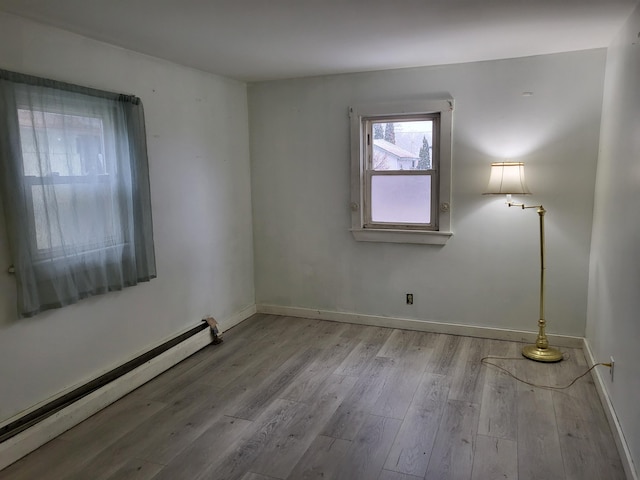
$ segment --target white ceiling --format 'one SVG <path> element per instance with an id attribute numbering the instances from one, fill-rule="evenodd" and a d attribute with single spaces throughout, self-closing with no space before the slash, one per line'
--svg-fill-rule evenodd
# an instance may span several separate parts
<path id="1" fill-rule="evenodd" d="M 0 10 L 56 26 L 99 40 L 196 68 L 240 80 L 251 81 L 508 58 L 604 47 L 608 45 L 636 4 L 638 0 L 0 0 Z"/>

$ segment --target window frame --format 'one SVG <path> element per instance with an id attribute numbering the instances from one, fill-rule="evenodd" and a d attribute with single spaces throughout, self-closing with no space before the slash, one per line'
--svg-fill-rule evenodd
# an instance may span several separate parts
<path id="1" fill-rule="evenodd" d="M 84 177 L 80 176 L 49 176 L 45 177 L 23 176 L 24 190 L 29 192 L 26 196 L 25 208 L 28 215 L 30 243 L 33 258 L 35 263 L 64 256 L 64 248 L 60 246 L 48 248 L 42 248 L 38 246 L 37 235 L 37 229 L 34 211 L 34 203 L 32 189 L 33 186 L 45 185 L 49 186 L 60 185 L 75 185 L 87 183 Z M 77 250 L 77 256 L 109 249 L 125 245 L 127 243 L 122 234 L 105 237 L 101 242 L 89 243 L 75 243 L 74 246 Z M 109 184 L 110 179 L 108 174 L 96 176 L 99 184 Z M 71 256 L 67 254 L 67 258 Z"/>
<path id="2" fill-rule="evenodd" d="M 452 155 L 451 150 L 453 98 L 431 100 L 421 100 L 408 102 L 356 106 L 349 109 L 351 124 L 351 231 L 356 241 L 430 244 L 443 245 L 453 234 L 451 230 L 451 171 Z M 435 169 L 423 171 L 400 171 L 405 175 L 409 172 L 418 172 L 409 175 L 433 175 L 430 224 L 411 224 L 377 223 L 371 221 L 370 197 L 371 185 L 370 153 L 373 149 L 371 127 L 373 123 L 390 119 L 401 121 L 408 121 L 438 114 L 439 118 L 433 135 L 435 147 L 433 158 L 437 152 L 438 157 L 435 161 Z"/>
<path id="3" fill-rule="evenodd" d="M 143 102 L 134 95 L 115 93 L 0 69 L 0 194 L 4 207 L 9 249 L 16 282 L 17 318 L 31 317 L 47 310 L 64 307 L 88 297 L 126 288 L 157 278 L 156 268 L 149 171 Z M 108 226 L 123 226 L 115 237 L 107 228 L 89 232 L 88 222 L 81 222 L 85 231 L 70 242 L 71 248 L 60 250 L 57 242 L 39 244 L 34 221 L 38 222 L 33 213 L 41 204 L 47 189 L 55 192 L 56 185 L 70 185 L 86 172 L 92 176 L 91 169 L 84 170 L 83 161 L 77 162 L 76 154 L 84 155 L 71 147 L 73 134 L 65 137 L 66 149 L 43 150 L 59 155 L 74 150 L 67 167 L 50 164 L 48 160 L 35 170 L 26 168 L 23 148 L 31 152 L 30 140 L 23 143 L 20 111 L 25 108 L 30 111 L 68 114 L 91 118 L 94 112 L 114 126 L 115 154 L 108 175 L 100 175 L 99 185 L 112 185 L 115 197 L 106 199 L 119 211 L 119 222 L 107 218 Z M 33 183 L 42 185 L 44 195 L 35 199 Z M 125 242 L 105 247 L 103 240 L 120 239 Z M 97 219 L 89 211 L 89 205 L 79 213 L 87 212 L 91 217 L 81 215 L 77 218 Z M 85 158 L 91 158 L 89 141 L 85 146 Z M 74 233 L 74 229 L 59 223 L 56 227 Z M 39 132 L 34 131 L 32 135 L 37 146 Z M 63 199 L 63 211 L 69 202 Z M 98 186 L 96 202 L 102 189 Z M 44 143 L 49 144 L 48 133 Z M 65 176 L 54 175 L 55 171 Z M 89 249 L 92 244 L 98 248 Z"/>
<path id="4" fill-rule="evenodd" d="M 438 191 L 440 112 L 418 114 L 366 117 L 362 118 L 363 126 L 363 144 L 365 149 L 363 153 L 364 171 L 363 186 L 364 190 L 363 209 L 364 214 L 363 221 L 363 228 L 372 229 L 419 230 L 432 231 L 438 231 L 438 217 L 437 208 L 439 195 Z M 377 123 L 389 122 L 398 123 L 412 121 L 433 121 L 433 137 L 438 139 L 432 143 L 432 168 L 427 170 L 377 170 L 373 168 L 374 142 L 372 124 Z M 430 223 L 407 223 L 377 222 L 372 219 L 372 183 L 375 176 L 420 176 L 431 177 L 432 183 L 430 205 Z"/>
<path id="5" fill-rule="evenodd" d="M 29 221 L 29 229 L 30 245 L 34 262 L 50 262 L 63 254 L 64 248 L 60 247 L 40 248 L 37 243 L 37 231 L 32 187 L 42 185 L 76 185 L 86 183 L 107 184 L 107 189 L 116 188 L 122 188 L 118 179 L 117 173 L 119 166 L 116 160 L 116 129 L 112 121 L 115 115 L 111 116 L 99 113 L 81 106 L 81 102 L 69 108 L 74 102 L 68 100 L 66 109 L 62 109 L 57 106 L 55 101 L 47 101 L 45 96 L 44 109 L 35 111 L 42 114 L 66 115 L 97 119 L 101 121 L 103 151 L 105 171 L 92 175 L 94 182 L 87 182 L 87 176 L 81 175 L 63 175 L 51 173 L 43 176 L 27 175 L 24 170 L 26 166 L 22 157 L 22 178 L 26 200 L 25 206 Z M 104 238 L 100 241 L 92 243 L 75 243 L 78 259 L 88 254 L 124 246 L 128 243 L 121 231 L 118 234 Z M 17 110 L 33 111 L 27 103 L 17 102 Z M 122 219 L 117 219 L 120 224 Z"/>

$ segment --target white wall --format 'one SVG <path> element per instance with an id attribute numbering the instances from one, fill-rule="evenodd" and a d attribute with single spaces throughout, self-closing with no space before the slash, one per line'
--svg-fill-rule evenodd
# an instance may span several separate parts
<path id="1" fill-rule="evenodd" d="M 539 268 L 538 218 L 536 212 L 507 208 L 501 199 L 480 195 L 488 182 L 489 163 L 505 158 L 526 161 L 529 186 L 534 193 L 526 202 L 544 203 L 547 213 L 548 280 L 547 305 L 548 332 L 582 336 L 585 330 L 589 255 L 595 174 L 598 149 L 605 49 L 509 60 L 260 83 L 249 86 L 249 105 L 255 248 L 256 303 L 534 331 L 537 325 Z M 394 101 L 449 94 L 455 98 L 453 137 L 453 237 L 444 247 L 355 242 L 350 234 L 349 185 L 349 133 L 348 106 L 365 103 Z M 415 293 L 414 306 L 406 306 L 404 293 Z"/>
<path id="2" fill-rule="evenodd" d="M 99 374 L 199 322 L 203 314 L 211 314 L 224 321 L 254 303 L 252 234 L 246 85 L 190 69 L 0 13 L 0 68 L 22 72 L 108 90 L 135 94 L 142 98 L 145 107 L 150 166 L 151 188 L 158 278 L 123 291 L 95 297 L 66 308 L 44 313 L 29 319 L 17 320 L 15 312 L 15 290 L 13 278 L 4 273 L 9 263 L 4 222 L 0 222 L 0 422 L 69 387 Z"/>
<path id="3" fill-rule="evenodd" d="M 637 411 L 640 397 L 640 365 L 638 358 L 640 343 L 640 217 L 638 209 L 640 200 L 640 5 L 631 16 L 608 51 L 607 57 L 599 160 L 598 164 L 590 271 L 587 338 L 597 361 L 607 361 L 612 354 L 615 359 L 615 377 L 612 384 L 608 378 L 605 383 L 637 469 L 640 464 L 640 416 Z"/>

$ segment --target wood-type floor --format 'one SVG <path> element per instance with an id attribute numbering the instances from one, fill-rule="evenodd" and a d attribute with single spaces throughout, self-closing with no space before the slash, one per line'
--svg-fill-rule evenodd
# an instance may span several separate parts
<path id="1" fill-rule="evenodd" d="M 567 390 L 552 391 L 523 384 L 492 367 L 481 365 L 480 359 L 488 355 L 516 358 L 497 362 L 532 383 L 566 384 L 588 368 L 581 350 L 563 349 L 565 360 L 557 364 L 543 364 L 520 359 L 519 343 L 257 314 L 225 334 L 223 345 L 209 346 L 1 472 L 0 479 L 164 480 L 199 479 L 229 480 L 318 479 L 368 480 L 473 479 L 616 480 L 626 477 L 590 373 Z"/>

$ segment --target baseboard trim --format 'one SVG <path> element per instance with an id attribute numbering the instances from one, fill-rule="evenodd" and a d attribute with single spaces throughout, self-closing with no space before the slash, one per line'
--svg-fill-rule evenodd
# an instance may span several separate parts
<path id="1" fill-rule="evenodd" d="M 254 303 L 244 309 L 223 321 L 218 321 L 221 334 L 233 327 L 244 321 L 257 313 L 257 307 Z"/>
<path id="2" fill-rule="evenodd" d="M 616 446 L 621 458 L 627 479 L 632 480 L 640 480 L 634 464 L 633 459 L 617 416 L 607 389 L 606 388 L 600 369 L 593 369 L 592 374 L 595 381 L 595 385 L 608 421 L 612 431 Z M 589 368 L 597 363 L 587 339 L 583 340 L 583 349 Z"/>
<path id="3" fill-rule="evenodd" d="M 369 315 L 285 306 L 262 304 L 257 304 L 257 313 L 327 320 L 339 322 L 375 326 L 466 336 L 531 343 L 535 343 L 537 332 L 531 332 L 503 329 L 491 327 L 484 327 L 410 319 Z M 550 343 L 556 347 L 582 348 L 584 338 L 559 335 L 547 334 Z"/>
<path id="4" fill-rule="evenodd" d="M 211 343 L 212 337 L 208 328 L 199 332 L 129 372 L 67 406 L 27 429 L 0 443 L 0 471 L 104 408 L 175 365 Z M 229 318 L 218 322 L 221 333 L 242 322 L 256 313 L 256 305 L 251 305 Z"/>

